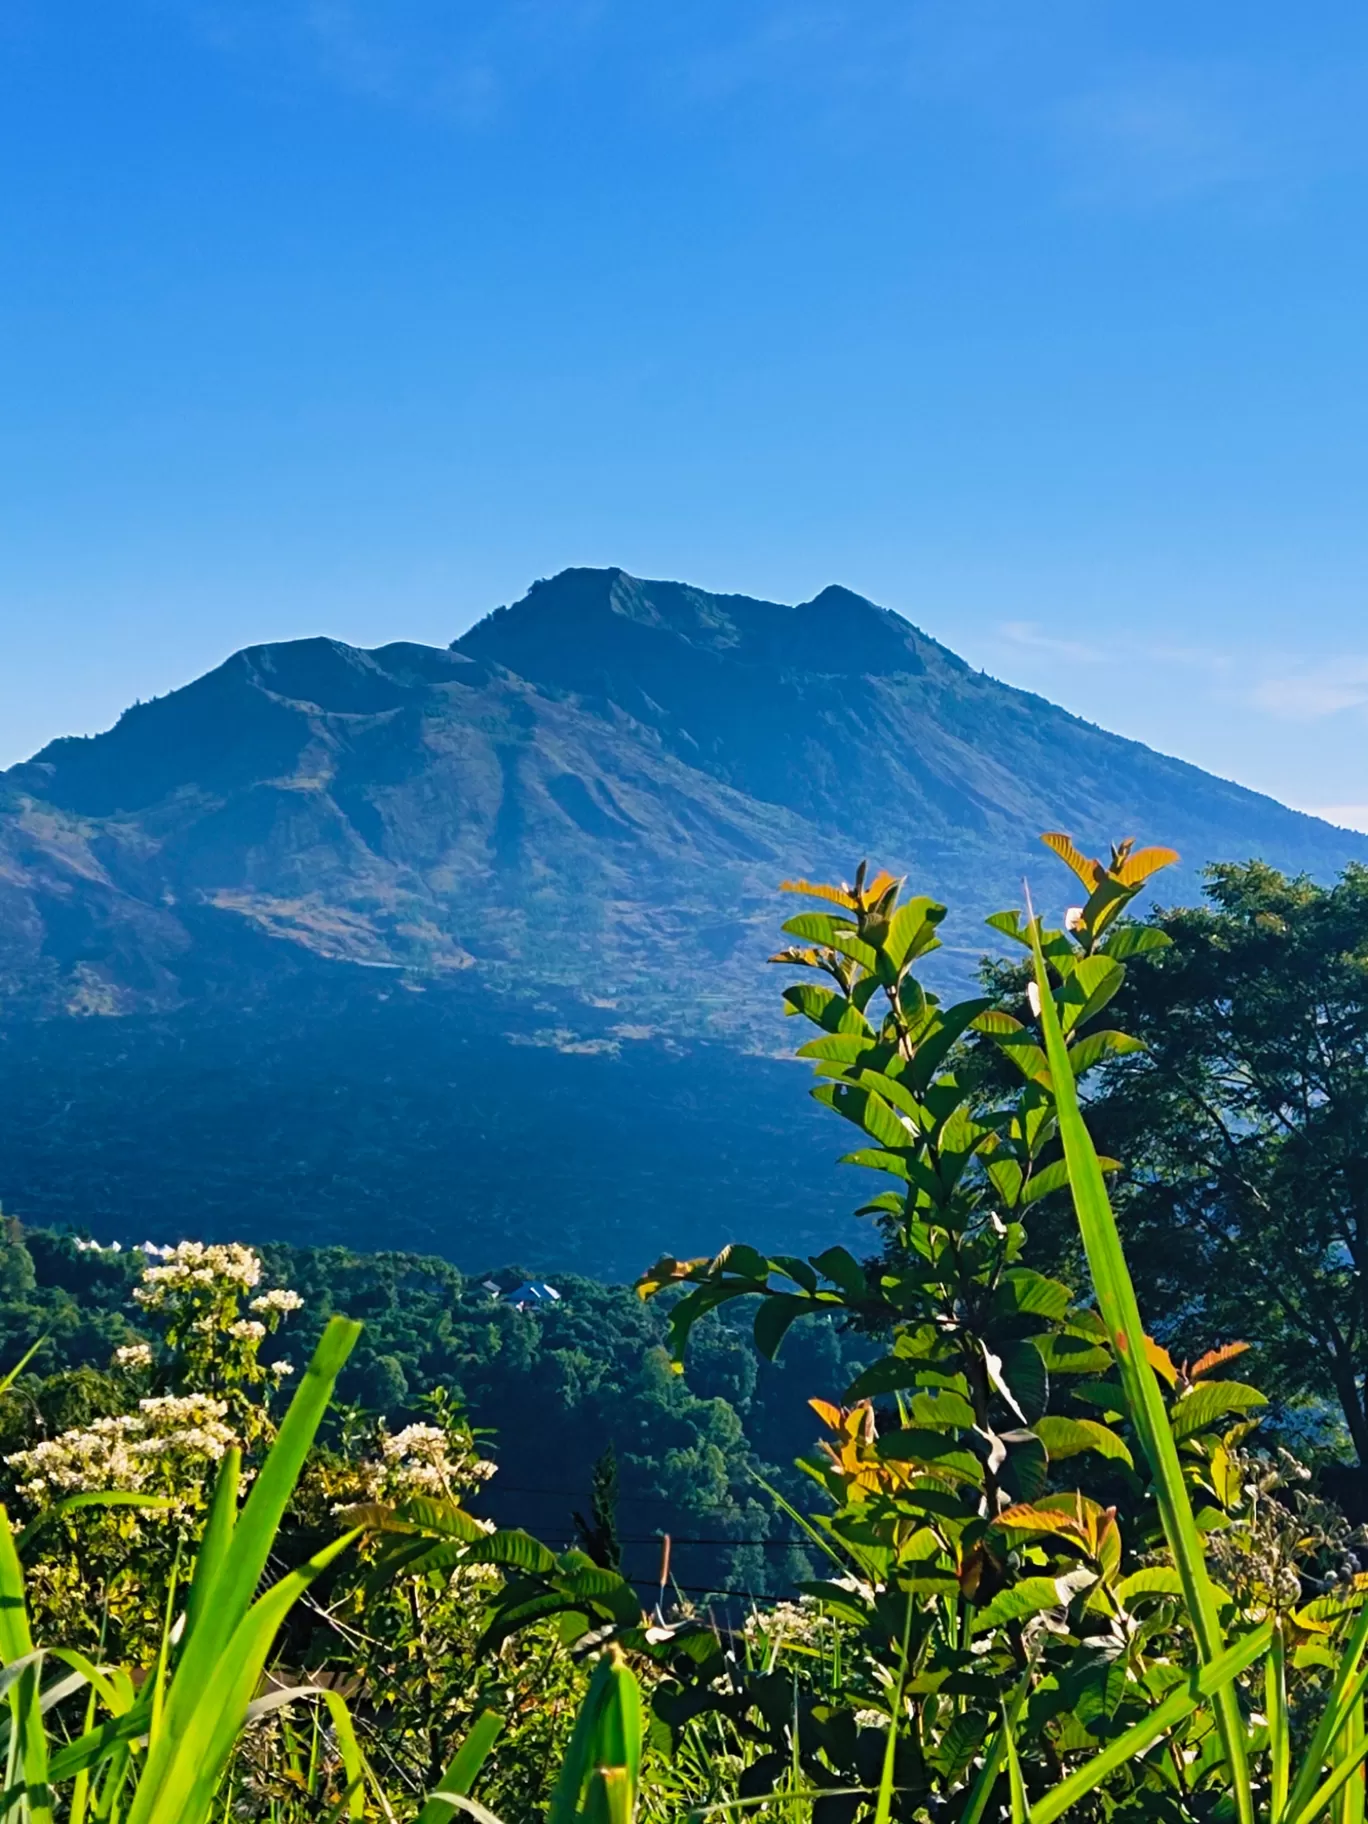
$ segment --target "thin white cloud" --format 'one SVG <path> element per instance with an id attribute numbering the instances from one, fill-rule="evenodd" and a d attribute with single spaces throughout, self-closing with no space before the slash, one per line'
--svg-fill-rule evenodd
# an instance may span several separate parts
<path id="1" fill-rule="evenodd" d="M 1368 659 L 1347 659 L 1300 672 L 1291 669 L 1261 678 L 1248 693 L 1248 701 L 1254 706 L 1282 719 L 1304 721 L 1314 721 L 1368 704 Z"/>
<path id="2" fill-rule="evenodd" d="M 1037 621 L 1015 620 L 1000 624 L 999 632 L 1015 646 L 1074 663 L 1095 664 L 1105 662 L 1109 655 L 1100 647 L 1048 633 Z"/>

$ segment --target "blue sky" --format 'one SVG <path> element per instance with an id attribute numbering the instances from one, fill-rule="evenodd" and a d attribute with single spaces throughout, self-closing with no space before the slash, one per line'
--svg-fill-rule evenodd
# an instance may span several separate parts
<path id="1" fill-rule="evenodd" d="M 587 562 L 793 600 L 838 580 L 896 608 L 988 670 L 1214 770 L 1368 828 L 1368 13 L 1360 4 L 1071 0 L 725 0 L 120 0 L 5 0 L 0 38 L 0 764 L 189 678 L 246 642 L 323 632 L 366 644 L 401 637 L 444 642 L 539 575 Z"/>

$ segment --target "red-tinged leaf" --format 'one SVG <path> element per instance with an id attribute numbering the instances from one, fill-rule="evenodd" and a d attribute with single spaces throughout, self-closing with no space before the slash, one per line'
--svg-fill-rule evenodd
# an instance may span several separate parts
<path id="1" fill-rule="evenodd" d="M 1200 1380 L 1218 1368 L 1248 1351 L 1251 1346 L 1248 1342 L 1236 1341 L 1205 1353 L 1187 1371 L 1187 1378 L 1192 1381 Z"/>

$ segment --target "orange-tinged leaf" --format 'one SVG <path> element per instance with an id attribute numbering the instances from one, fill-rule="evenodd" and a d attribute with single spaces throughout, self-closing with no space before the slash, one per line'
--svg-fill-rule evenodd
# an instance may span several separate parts
<path id="1" fill-rule="evenodd" d="M 1018 1530 L 1058 1534 L 1081 1539 L 1087 1536 L 1087 1518 L 1083 1512 L 1072 1514 L 1063 1510 L 1038 1507 L 1028 1504 L 1017 1504 L 1008 1508 L 997 1516 L 996 1525 Z"/>
<path id="2" fill-rule="evenodd" d="M 1187 1378 L 1194 1381 L 1201 1378 L 1246 1352 L 1252 1346 L 1247 1342 L 1237 1341 L 1207 1352 L 1187 1370 Z"/>
<path id="3" fill-rule="evenodd" d="M 850 910 L 856 910 L 858 905 L 857 899 L 848 888 L 810 882 L 805 879 L 781 881 L 780 890 L 822 898 Z"/>
<path id="4" fill-rule="evenodd" d="M 1128 856 L 1116 873 L 1118 882 L 1127 887 L 1137 887 L 1162 868 L 1177 862 L 1180 858 L 1177 852 L 1167 847 L 1153 846 L 1138 851 Z"/>
<path id="5" fill-rule="evenodd" d="M 867 903 L 877 902 L 889 888 L 899 884 L 899 878 L 881 869 L 873 880 L 867 883 L 864 890 L 864 898 Z"/>
<path id="6" fill-rule="evenodd" d="M 1167 1351 L 1151 1337 L 1146 1334 L 1145 1341 L 1146 1356 L 1155 1372 L 1171 1386 L 1176 1386 L 1178 1381 L 1178 1372 Z"/>
<path id="7" fill-rule="evenodd" d="M 1040 839 L 1065 862 L 1091 893 L 1105 873 L 1100 863 L 1084 856 L 1069 836 L 1059 832 L 1045 832 Z"/>
<path id="8" fill-rule="evenodd" d="M 819 1418 L 832 1430 L 840 1431 L 842 1415 L 840 1408 L 832 1403 L 819 1398 L 809 1399 L 809 1405 Z"/>

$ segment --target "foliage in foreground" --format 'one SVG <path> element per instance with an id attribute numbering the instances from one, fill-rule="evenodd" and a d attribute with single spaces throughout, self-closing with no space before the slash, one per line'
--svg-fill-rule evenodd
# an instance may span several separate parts
<path id="1" fill-rule="evenodd" d="M 1239 1342 L 1178 1363 L 1145 1332 L 1076 1085 L 1137 1045 L 1106 1021 L 1131 958 L 1165 948 L 1165 934 L 1121 917 L 1168 852 L 1120 847 L 1104 865 L 1049 837 L 1086 890 L 1059 930 L 1014 912 L 990 921 L 1029 957 L 1024 990 L 945 1007 L 917 981 L 944 909 L 862 869 L 850 889 L 795 884 L 824 908 L 795 916 L 781 961 L 817 976 L 787 990 L 788 1006 L 814 1026 L 815 1096 L 860 1131 L 852 1162 L 893 1182 L 866 1205 L 882 1244 L 869 1261 L 836 1246 L 804 1260 L 734 1246 L 712 1261 L 662 1261 L 640 1283 L 644 1299 L 665 1298 L 677 1358 L 722 1308 L 753 1300 L 756 1344 L 771 1357 L 798 1320 L 837 1317 L 879 1354 L 831 1398 L 812 1401 L 828 1440 L 809 1464 L 813 1512 L 777 1496 L 829 1573 L 736 1632 L 662 1586 L 650 1606 L 613 1565 L 607 1472 L 585 1550 L 559 1551 L 471 1511 L 485 1469 L 459 1413 L 438 1396 L 429 1422 L 395 1434 L 347 1420 L 329 1448 L 314 1445 L 323 1409 L 356 1327 L 334 1322 L 277 1431 L 259 1349 L 291 1294 L 256 1292 L 247 1251 L 212 1265 L 188 1247 L 144 1286 L 163 1340 L 121 1370 L 161 1376 L 136 1425 L 106 1429 L 91 1461 L 70 1434 L 15 1461 L 34 1518 L 20 1535 L 0 1528 L 9 1755 L 6 1811 L 44 1821 L 57 1788 L 75 1817 L 153 1824 L 236 1816 L 630 1820 L 757 1814 L 835 1824 L 945 1818 L 1047 1824 L 1074 1808 L 1105 1819 L 1362 1824 L 1368 1589 L 1347 1524 L 1305 1493 L 1298 1464 L 1258 1448 L 1259 1391 L 1229 1374 Z M 1092 1284 L 1089 1299 L 1024 1263 L 1029 1211 L 1067 1186 Z M 92 1650 L 34 1648 L 23 1604 L 23 1553 L 44 1636 L 81 1625 L 60 1593 L 79 1589 Z M 118 1461 L 117 1488 L 62 1483 Z M 243 1451 L 252 1492 L 236 1512 Z"/>
<path id="2" fill-rule="evenodd" d="M 1125 984 L 1121 999 L 1128 1028 L 1144 1041 L 1145 1050 L 1111 1068 L 1089 1119 L 1126 1162 L 1117 1204 L 1142 1291 L 1157 1310 L 1174 1311 L 1186 1332 L 1228 1330 L 1257 1339 L 1270 1386 L 1289 1398 L 1336 1407 L 1360 1465 L 1368 1464 L 1368 1394 L 1361 1372 L 1368 1344 L 1368 868 L 1352 864 L 1332 887 L 1292 878 L 1258 862 L 1209 869 L 1207 906 L 1170 909 L 1157 922 L 1170 944 Z"/>

